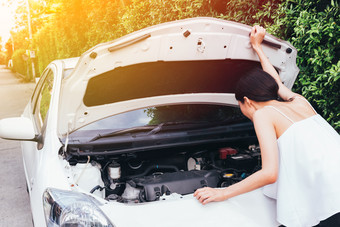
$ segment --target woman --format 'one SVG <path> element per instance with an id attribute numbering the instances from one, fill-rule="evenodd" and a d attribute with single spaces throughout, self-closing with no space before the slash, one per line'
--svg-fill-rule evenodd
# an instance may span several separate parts
<path id="1" fill-rule="evenodd" d="M 320 226 L 340 226 L 340 136 L 313 108 L 304 97 L 289 90 L 281 81 L 278 74 L 265 55 L 261 47 L 265 34 L 265 29 L 259 26 L 254 26 L 251 31 L 250 40 L 253 48 L 259 57 L 263 70 L 255 71 L 241 78 L 236 90 L 235 95 L 243 114 L 253 122 L 261 150 L 262 164 L 262 169 L 256 172 L 242 181 L 223 189 L 203 188 L 197 190 L 193 195 L 203 204 L 215 201 L 222 201 L 258 188 L 263 187 L 263 193 L 277 201 L 277 221 L 286 226 L 315 226 L 321 221 Z M 282 101 L 278 102 L 278 96 Z"/>

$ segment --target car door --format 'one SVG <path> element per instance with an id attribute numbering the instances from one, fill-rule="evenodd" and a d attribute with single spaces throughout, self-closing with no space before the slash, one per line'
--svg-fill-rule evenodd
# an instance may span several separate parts
<path id="1" fill-rule="evenodd" d="M 39 143 L 35 142 L 26 141 L 22 143 L 22 149 L 25 172 L 27 179 L 27 183 L 29 187 L 29 190 L 31 190 L 34 184 L 36 172 L 39 169 L 42 152 L 42 149 L 44 145 L 43 141 L 44 141 L 45 130 L 47 123 L 48 113 L 50 105 L 54 79 L 56 71 L 52 64 L 45 70 L 40 79 L 35 89 L 29 104 L 29 108 L 26 109 L 23 115 L 30 118 L 33 123 L 35 127 L 36 134 L 39 135 L 41 139 Z"/>

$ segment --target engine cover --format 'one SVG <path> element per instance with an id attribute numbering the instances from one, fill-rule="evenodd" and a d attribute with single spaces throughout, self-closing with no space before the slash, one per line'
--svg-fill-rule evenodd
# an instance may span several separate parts
<path id="1" fill-rule="evenodd" d="M 192 171 L 182 171 L 170 173 L 166 173 L 159 175 L 155 175 L 135 178 L 128 182 L 131 186 L 136 187 L 142 188 L 143 197 L 147 201 L 153 201 L 157 200 L 160 196 L 164 194 L 168 195 L 172 193 L 177 193 L 182 195 L 192 193 L 197 189 L 203 187 L 217 187 L 220 180 L 220 175 L 217 171 L 213 170 L 202 170 L 198 171 L 194 170 Z"/>

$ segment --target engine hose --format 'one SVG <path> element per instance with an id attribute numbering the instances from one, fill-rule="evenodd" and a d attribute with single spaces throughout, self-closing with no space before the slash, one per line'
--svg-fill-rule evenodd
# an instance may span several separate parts
<path id="1" fill-rule="evenodd" d="M 224 169 L 219 167 L 214 164 L 210 164 L 211 167 L 219 171 L 220 172 L 222 172 L 226 170 Z"/>
<path id="2" fill-rule="evenodd" d="M 146 199 L 144 197 L 145 190 L 144 189 L 140 191 L 138 197 L 140 202 L 146 202 Z"/>
<path id="3" fill-rule="evenodd" d="M 101 192 L 104 188 L 105 187 L 102 187 L 99 185 L 95 186 L 90 192 L 91 194 L 95 191 L 99 189 L 100 189 Z"/>
<path id="4" fill-rule="evenodd" d="M 110 188 L 110 180 L 109 182 L 108 177 L 102 168 L 101 170 L 100 168 L 101 176 L 101 177 L 103 181 L 104 185 L 106 188 Z"/>

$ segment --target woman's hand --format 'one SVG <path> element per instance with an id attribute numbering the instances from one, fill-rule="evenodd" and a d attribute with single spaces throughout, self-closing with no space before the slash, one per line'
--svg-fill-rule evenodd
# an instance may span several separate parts
<path id="1" fill-rule="evenodd" d="M 253 48 L 256 50 L 256 49 L 261 47 L 261 44 L 264 38 L 266 33 L 266 29 L 258 25 L 254 25 L 251 31 L 250 38 L 250 42 Z"/>
<path id="2" fill-rule="evenodd" d="M 254 50 L 257 54 L 259 58 L 261 63 L 262 69 L 273 77 L 276 81 L 279 87 L 278 94 L 283 100 L 289 100 L 293 97 L 297 95 L 297 94 L 293 92 L 284 85 L 281 80 L 277 72 L 263 51 L 261 45 L 266 33 L 266 30 L 262 27 L 258 25 L 256 25 L 252 28 L 250 36 L 250 42 Z"/>
<path id="3" fill-rule="evenodd" d="M 194 194 L 194 198 L 195 197 L 204 205 L 210 202 L 214 202 L 226 200 L 227 198 L 225 191 L 225 189 L 217 189 L 208 187 L 204 187 L 204 188 L 197 189 Z"/>

